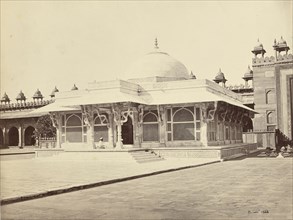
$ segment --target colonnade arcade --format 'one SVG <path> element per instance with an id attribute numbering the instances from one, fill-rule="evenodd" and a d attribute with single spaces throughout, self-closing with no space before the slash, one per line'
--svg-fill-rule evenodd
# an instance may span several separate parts
<path id="1" fill-rule="evenodd" d="M 222 102 L 217 102 L 199 103 L 180 105 L 153 105 L 151 106 L 132 103 L 120 103 L 108 105 L 91 105 L 81 106 L 81 111 L 63 112 L 56 112 L 50 114 L 53 124 L 57 130 L 57 146 L 61 147 L 62 143 L 85 143 L 89 146 L 95 148 L 98 142 L 102 141 L 106 148 L 110 148 L 121 149 L 125 147 L 162 147 L 185 146 L 204 146 L 221 145 L 242 142 L 242 128 L 249 119 L 249 112 L 242 108 Z"/>
<path id="2" fill-rule="evenodd" d="M 0 146 L 16 146 L 20 147 L 29 146 L 33 146 L 36 144 L 36 140 L 34 136 L 35 127 L 36 121 L 37 123 L 37 118 L 29 118 L 27 119 L 15 119 L 3 120 L 1 121 L 0 134 Z"/>

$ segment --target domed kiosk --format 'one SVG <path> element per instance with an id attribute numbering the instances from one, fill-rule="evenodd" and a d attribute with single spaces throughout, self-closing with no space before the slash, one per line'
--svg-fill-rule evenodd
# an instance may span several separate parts
<path id="1" fill-rule="evenodd" d="M 158 45 L 157 41 L 156 39 L 154 51 L 147 54 L 140 59 L 135 62 L 129 67 L 124 76 L 124 79 L 131 81 L 165 81 L 180 80 L 184 80 L 189 78 L 189 74 L 187 69 L 184 64 L 169 55 L 168 53 L 160 51 Z"/>

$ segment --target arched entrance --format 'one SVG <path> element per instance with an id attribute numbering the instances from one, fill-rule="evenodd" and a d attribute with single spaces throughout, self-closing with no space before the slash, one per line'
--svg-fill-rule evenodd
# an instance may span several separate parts
<path id="1" fill-rule="evenodd" d="M 133 144 L 133 129 L 132 120 L 128 115 L 128 119 L 127 122 L 125 122 L 122 126 L 122 134 L 123 144 Z"/>
<path id="2" fill-rule="evenodd" d="M 30 126 L 25 129 L 24 138 L 24 142 L 25 146 L 31 146 L 35 145 L 36 141 L 35 142 L 35 137 L 33 136 L 34 134 L 35 128 L 31 126 Z"/>
<path id="3" fill-rule="evenodd" d="M 18 129 L 15 127 L 11 127 L 9 130 L 8 134 L 9 142 L 8 140 L 9 146 L 18 146 L 19 142 L 19 136 Z"/>
<path id="4" fill-rule="evenodd" d="M 4 144 L 4 135 L 1 127 L 0 130 L 0 146 L 3 146 Z"/>

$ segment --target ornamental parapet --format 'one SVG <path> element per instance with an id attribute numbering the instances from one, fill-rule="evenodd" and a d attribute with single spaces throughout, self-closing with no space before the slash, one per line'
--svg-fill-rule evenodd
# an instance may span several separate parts
<path id="1" fill-rule="evenodd" d="M 228 89 L 234 92 L 240 93 L 241 91 L 241 93 L 244 92 L 253 92 L 254 90 L 252 86 L 248 84 L 249 85 L 245 85 L 241 84 L 239 85 L 231 85 L 227 87 Z"/>
<path id="2" fill-rule="evenodd" d="M 252 61 L 253 67 L 258 66 L 270 65 L 286 63 L 292 63 L 293 61 L 293 55 L 291 54 L 278 54 L 276 58 L 274 56 L 268 57 L 258 57 L 252 58 Z"/>
<path id="3" fill-rule="evenodd" d="M 26 102 L 16 103 L 12 103 L 0 104 L 0 111 L 10 111 L 22 109 L 32 109 L 42 107 L 49 104 L 54 102 L 54 100 L 40 100 L 38 101 Z"/>
<path id="4" fill-rule="evenodd" d="M 266 57 L 258 57 L 252 58 L 252 62 L 253 66 L 262 65 L 273 65 L 275 62 L 275 58 L 274 56 L 268 57 L 268 56 Z"/>
<path id="5" fill-rule="evenodd" d="M 287 62 L 285 63 L 289 62 L 293 62 L 293 55 L 291 54 L 287 54 L 281 55 L 280 53 L 277 57 L 277 63 L 283 62 Z"/>

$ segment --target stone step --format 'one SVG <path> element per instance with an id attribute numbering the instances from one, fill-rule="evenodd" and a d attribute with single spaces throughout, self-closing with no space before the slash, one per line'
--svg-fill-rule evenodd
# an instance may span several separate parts
<path id="1" fill-rule="evenodd" d="M 151 162 L 160 161 L 164 160 L 164 159 L 151 151 L 145 150 L 141 150 L 143 151 L 135 151 L 129 152 L 132 157 L 136 160 L 136 162 L 140 163 L 144 163 Z"/>

